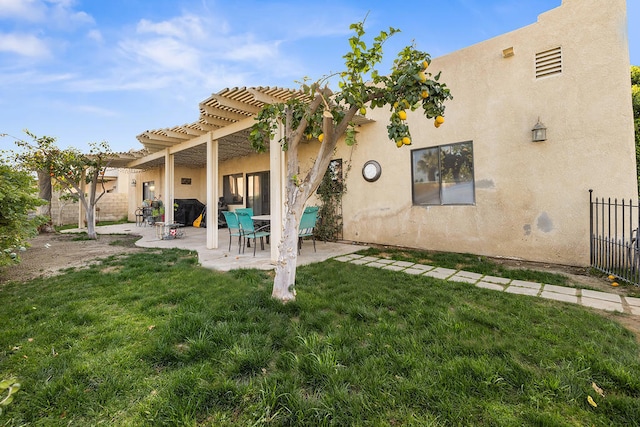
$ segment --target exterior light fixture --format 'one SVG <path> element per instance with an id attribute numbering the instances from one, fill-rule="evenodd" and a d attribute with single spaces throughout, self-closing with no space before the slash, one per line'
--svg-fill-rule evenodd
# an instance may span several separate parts
<path id="1" fill-rule="evenodd" d="M 547 138 L 546 139 L 546 134 L 547 128 L 541 123 L 539 117 L 537 122 L 534 126 L 532 130 L 532 141 L 535 142 L 545 141 Z"/>
<path id="2" fill-rule="evenodd" d="M 137 179 L 132 179 L 131 182 L 130 186 L 131 185 L 133 187 L 135 187 L 137 183 L 136 180 Z"/>
<path id="3" fill-rule="evenodd" d="M 502 53 L 503 57 L 504 58 L 508 58 L 514 56 L 514 48 L 512 47 L 508 47 L 510 48 L 503 49 Z"/>

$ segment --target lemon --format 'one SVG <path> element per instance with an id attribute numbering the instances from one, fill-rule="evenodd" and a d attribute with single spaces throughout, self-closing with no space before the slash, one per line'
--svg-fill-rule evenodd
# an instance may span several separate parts
<path id="1" fill-rule="evenodd" d="M 324 138 L 324 134 L 322 133 L 318 136 L 318 140 L 321 142 L 322 142 Z"/>
<path id="2" fill-rule="evenodd" d="M 406 136 L 402 138 L 402 143 L 405 145 L 409 145 L 411 144 L 411 140 L 410 137 Z"/>
<path id="3" fill-rule="evenodd" d="M 364 106 L 360 108 L 360 114 L 364 116 L 365 114 L 366 116 L 366 109 Z"/>
<path id="4" fill-rule="evenodd" d="M 611 285 L 611 286 L 616 287 L 620 285 L 616 282 L 612 282 Z"/>
<path id="5" fill-rule="evenodd" d="M 399 148 L 403 146 L 403 142 L 402 139 L 398 139 L 396 142 L 396 146 Z"/>
<path id="6" fill-rule="evenodd" d="M 445 120 L 443 116 L 437 116 L 435 119 L 436 122 L 440 124 L 443 124 Z"/>
<path id="7" fill-rule="evenodd" d="M 429 92 L 427 90 L 423 90 L 421 93 L 421 97 L 424 99 L 428 98 L 429 96 Z"/>
<path id="8" fill-rule="evenodd" d="M 608 279 L 613 281 L 615 278 L 615 276 L 611 275 L 610 276 L 609 274 Z"/>
<path id="9" fill-rule="evenodd" d="M 437 129 L 438 128 L 442 125 L 436 121 L 434 121 L 434 125 Z"/>
<path id="10" fill-rule="evenodd" d="M 422 64 L 424 69 L 426 70 L 428 68 L 429 64 L 426 60 L 422 62 L 424 63 Z"/>
<path id="11" fill-rule="evenodd" d="M 404 110 L 400 110 L 398 113 L 398 118 L 399 116 L 400 120 L 406 120 L 407 116 L 406 112 Z"/>
<path id="12" fill-rule="evenodd" d="M 425 73 L 422 71 L 421 70 L 418 74 L 420 82 L 425 83 L 427 78 Z"/>

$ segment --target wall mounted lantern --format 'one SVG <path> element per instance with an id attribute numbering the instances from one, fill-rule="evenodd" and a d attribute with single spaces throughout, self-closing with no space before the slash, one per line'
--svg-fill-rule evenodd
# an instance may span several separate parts
<path id="1" fill-rule="evenodd" d="M 545 141 L 547 138 L 546 139 L 546 134 L 547 128 L 541 123 L 539 117 L 537 122 L 534 126 L 532 130 L 532 141 L 535 142 Z"/>
<path id="2" fill-rule="evenodd" d="M 131 182 L 131 186 L 133 187 L 137 186 L 135 185 L 137 184 L 135 179 L 132 179 Z"/>

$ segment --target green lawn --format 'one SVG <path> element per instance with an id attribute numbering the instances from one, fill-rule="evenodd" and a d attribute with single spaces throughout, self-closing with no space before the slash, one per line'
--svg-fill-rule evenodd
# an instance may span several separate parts
<path id="1" fill-rule="evenodd" d="M 480 289 L 472 286 L 332 261 L 298 268 L 298 301 L 283 306 L 270 298 L 271 273 L 249 270 L 220 273 L 198 267 L 195 254 L 177 250 L 156 250 L 108 260 L 101 265 L 23 284 L 11 283 L 0 288 L 0 380 L 12 378 L 22 385 L 0 417 L 0 426 L 36 425 L 199 426 L 299 425 L 374 426 L 640 426 L 640 347 L 631 333 L 618 324 L 576 305 Z M 604 398 L 592 388 L 592 382 L 604 390 Z M 590 395 L 598 406 L 587 403 Z"/>

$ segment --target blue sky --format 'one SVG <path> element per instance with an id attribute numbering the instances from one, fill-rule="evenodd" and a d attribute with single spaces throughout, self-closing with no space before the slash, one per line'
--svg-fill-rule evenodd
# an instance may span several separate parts
<path id="1" fill-rule="evenodd" d="M 342 56 L 347 50 L 351 23 L 367 18 L 366 27 L 371 35 L 391 26 L 403 30 L 384 45 L 387 60 L 380 70 L 387 70 L 397 51 L 411 42 L 436 57 L 536 22 L 538 14 L 559 6 L 562 0 L 426 0 L 418 2 L 326 0 L 322 2 L 301 0 L 245 0 L 241 1 L 217 0 L 0 0 L 0 132 L 26 139 L 23 129 L 28 129 L 36 134 L 57 137 L 59 147 L 74 146 L 86 151 L 89 142 L 107 141 L 115 152 L 142 148 L 135 136 L 147 130 L 174 126 L 197 121 L 199 102 L 226 87 L 245 86 L 298 87 L 295 82 L 306 76 L 316 79 L 342 69 Z M 631 64 L 640 65 L 640 25 L 629 25 Z M 628 0 L 628 22 L 640 23 L 640 0 Z M 14 148 L 11 138 L 0 138 L 0 148 Z"/>

